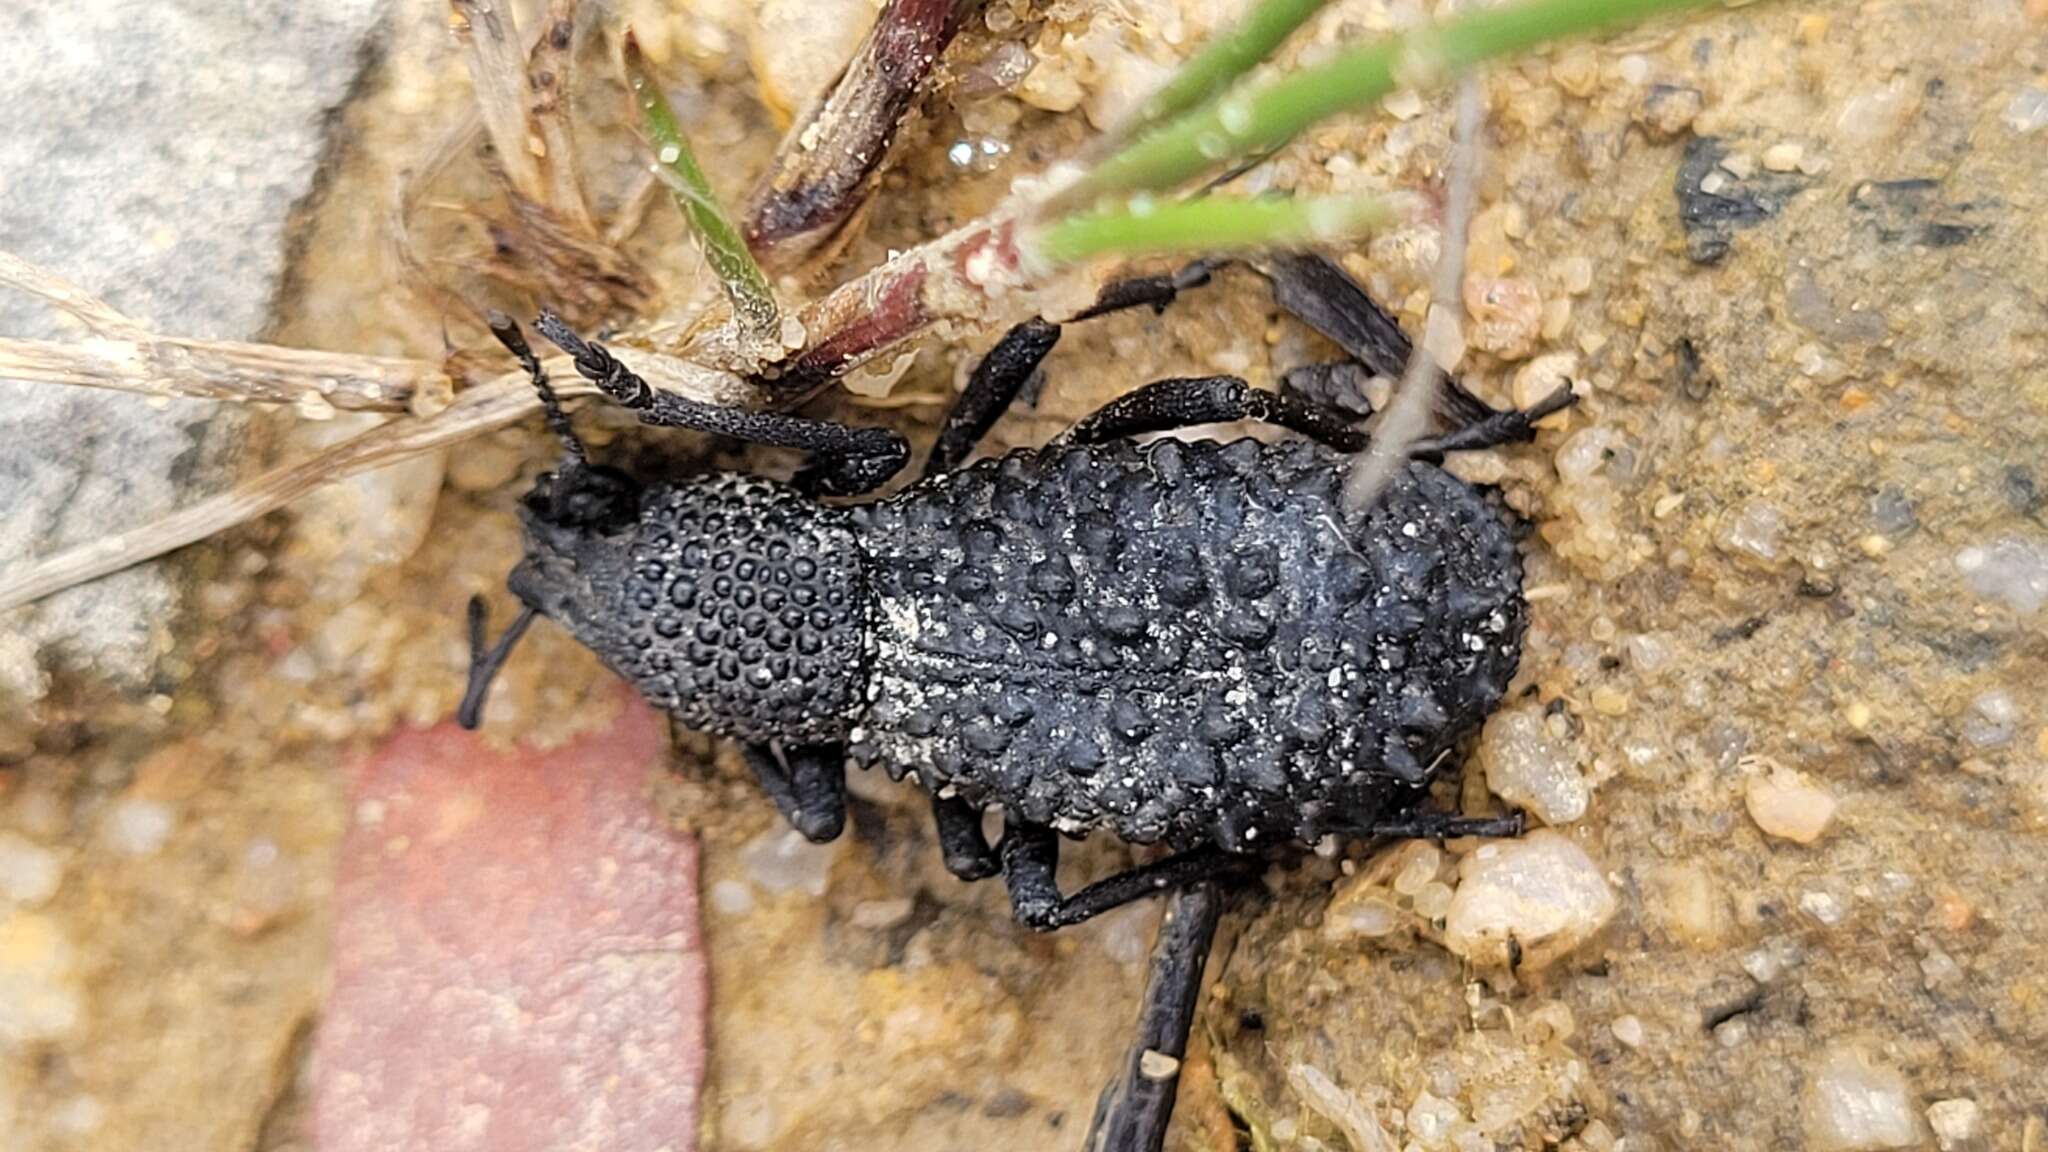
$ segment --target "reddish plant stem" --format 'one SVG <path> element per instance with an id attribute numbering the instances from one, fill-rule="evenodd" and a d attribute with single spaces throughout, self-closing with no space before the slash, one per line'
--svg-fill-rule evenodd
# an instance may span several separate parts
<path id="1" fill-rule="evenodd" d="M 1033 290 L 1043 286 L 1022 267 L 1013 208 L 999 211 L 900 255 L 836 289 L 803 310 L 799 317 L 808 336 L 804 345 L 757 381 L 770 404 L 792 404 L 914 339 L 927 334 L 956 338 L 985 331 L 1012 319 L 1034 303 Z"/>
<path id="2" fill-rule="evenodd" d="M 827 247 L 860 211 L 878 179 L 896 134 L 966 13 L 979 7 L 980 0 L 889 0 L 832 92 L 787 133 L 747 208 L 743 230 L 749 246 L 765 267 L 785 270 Z"/>

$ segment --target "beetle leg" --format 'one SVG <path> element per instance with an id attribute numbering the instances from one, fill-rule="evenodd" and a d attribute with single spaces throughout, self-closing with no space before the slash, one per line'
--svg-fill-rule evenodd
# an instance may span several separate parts
<path id="1" fill-rule="evenodd" d="M 1159 1152 L 1174 1108 L 1181 1060 L 1185 1057 L 1188 1036 L 1198 1008 L 1201 979 L 1220 916 L 1222 896 L 1214 883 L 1200 882 L 1178 890 L 1170 898 L 1151 953 L 1148 976 L 1135 1039 L 1120 1074 L 1103 1089 L 1083 1148 L 1088 1152 Z"/>
<path id="2" fill-rule="evenodd" d="M 1213 846 L 1204 846 L 1121 872 L 1085 887 L 1070 896 L 1062 896 L 1054 879 L 1059 851 L 1057 832 L 1046 826 L 1007 820 L 999 850 L 1015 918 L 1034 930 L 1047 931 L 1078 923 L 1137 899 L 1230 873 L 1264 866 L 1260 859 L 1225 852 Z"/>
<path id="3" fill-rule="evenodd" d="M 1374 375 L 1400 379 L 1413 352 L 1412 342 L 1390 313 L 1336 263 L 1316 254 L 1282 254 L 1252 260 L 1250 267 L 1268 279 L 1277 305 L 1333 342 Z M 1495 415 L 1495 410 L 1467 390 L 1456 378 L 1439 370 L 1436 393 L 1438 414 L 1453 426 L 1463 426 Z"/>
<path id="4" fill-rule="evenodd" d="M 1009 407 L 1061 336 L 1060 325 L 1033 318 L 1011 328 L 976 366 L 965 389 L 949 411 L 924 467 L 923 476 L 928 478 L 951 472 L 964 462 L 987 431 Z"/>
<path id="5" fill-rule="evenodd" d="M 996 874 L 1001 867 L 998 857 L 982 832 L 981 812 L 959 797 L 935 797 L 933 801 L 933 811 L 943 859 L 948 871 L 963 881 L 977 881 Z"/>
<path id="6" fill-rule="evenodd" d="M 1127 278 L 1104 285 L 1094 303 L 1071 317 L 1069 322 L 1086 320 L 1135 307 L 1149 307 L 1156 313 L 1162 312 L 1185 290 L 1206 285 L 1216 271 L 1229 261 L 1212 258 L 1195 261 L 1171 273 Z"/>
<path id="7" fill-rule="evenodd" d="M 844 750 L 835 744 L 797 747 L 772 744 L 742 744 L 743 755 L 754 770 L 764 791 L 797 831 L 814 844 L 835 840 L 843 829 L 846 816 Z"/>
<path id="8" fill-rule="evenodd" d="M 1055 440 L 1054 444 L 1090 444 L 1147 433 L 1173 430 L 1203 424 L 1256 420 L 1283 426 L 1342 452 L 1354 452 L 1363 448 L 1368 439 L 1345 415 L 1290 395 L 1255 388 L 1235 376 L 1158 380 L 1123 396 L 1081 420 Z"/>
<path id="9" fill-rule="evenodd" d="M 599 344 L 584 340 L 554 314 L 544 311 L 534 326 L 572 358 L 577 371 L 618 404 L 634 412 L 643 424 L 684 428 L 770 446 L 803 449 L 809 456 L 796 478 L 799 486 L 820 495 L 847 496 L 870 491 L 888 480 L 909 461 L 909 445 L 900 434 L 882 428 L 850 426 L 786 414 L 710 404 L 652 387 Z"/>
<path id="10" fill-rule="evenodd" d="M 957 469 L 1025 387 L 1062 334 L 1062 325 L 1036 318 L 1013 326 L 977 365 L 967 385 L 946 418 L 923 471 L 925 479 Z M 1220 261 L 1196 261 L 1173 273 L 1118 280 L 1105 286 L 1094 303 L 1067 322 L 1086 320 L 1134 307 L 1149 307 L 1161 312 L 1184 290 L 1207 283 Z"/>
<path id="11" fill-rule="evenodd" d="M 1578 396 L 1567 383 L 1527 409 L 1498 412 L 1439 437 L 1417 441 L 1410 450 L 1411 457 L 1437 462 L 1449 452 L 1482 449 L 1534 439 L 1536 421 L 1574 405 Z"/>
<path id="12" fill-rule="evenodd" d="M 1521 836 L 1526 829 L 1526 819 L 1522 812 L 1517 811 L 1505 817 L 1491 818 L 1469 818 L 1441 812 L 1416 812 L 1400 819 L 1376 822 L 1367 828 L 1367 835 L 1393 837 L 1405 839 L 1427 839 L 1438 840 L 1470 836 L 1475 837 L 1510 838 Z"/>

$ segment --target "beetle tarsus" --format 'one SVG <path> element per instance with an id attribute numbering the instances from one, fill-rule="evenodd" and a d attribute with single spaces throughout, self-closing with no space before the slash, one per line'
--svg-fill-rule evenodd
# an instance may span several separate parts
<path id="1" fill-rule="evenodd" d="M 781 747 L 768 744 L 744 744 L 741 750 L 765 791 L 792 826 L 811 843 L 828 843 L 843 832 L 846 816 L 844 749 L 836 745 Z"/>
<path id="2" fill-rule="evenodd" d="M 458 723 L 465 729 L 474 730 L 480 726 L 485 699 L 496 676 L 508 660 L 514 647 L 525 633 L 538 613 L 530 606 L 523 609 L 494 645 L 487 642 L 487 606 L 481 595 L 470 598 L 467 611 L 471 661 L 465 692 L 457 711 Z"/>
<path id="3" fill-rule="evenodd" d="M 1042 932 L 1077 924 L 1140 898 L 1264 866 L 1258 858 L 1225 852 L 1211 845 L 1195 848 L 1115 874 L 1063 897 L 1054 881 L 1059 851 L 1057 833 L 1048 826 L 1013 821 L 1006 824 L 999 850 L 1015 916 L 1022 924 Z"/>

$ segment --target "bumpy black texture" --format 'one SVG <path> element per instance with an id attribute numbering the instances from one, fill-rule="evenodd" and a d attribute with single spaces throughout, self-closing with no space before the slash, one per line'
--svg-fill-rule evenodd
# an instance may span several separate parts
<path id="1" fill-rule="evenodd" d="M 1367 513 L 1344 509 L 1345 458 L 1310 443 L 1166 441 L 1023 451 L 914 486 L 899 496 L 850 510 L 823 507 L 782 484 L 725 474 L 644 491 L 637 522 L 611 535 L 528 520 L 533 544 L 512 583 L 521 598 L 565 624 L 654 702 L 694 729 L 753 741 L 848 742 L 851 760 L 1072 834 L 1106 826 L 1132 842 L 1215 843 L 1232 850 L 1365 830 L 1380 814 L 1411 806 L 1441 757 L 1498 703 L 1517 663 L 1525 621 L 1520 562 L 1504 513 L 1479 493 L 1429 464 L 1410 464 Z"/>
<path id="2" fill-rule="evenodd" d="M 1344 510 L 1344 459 L 1315 445 L 1162 441 L 1011 453 L 856 511 L 872 600 L 866 702 L 850 751 L 856 763 L 916 772 L 924 785 L 1070 832 L 1109 826 L 1130 842 L 1217 843 L 1234 850 L 1364 828 L 1384 809 L 1409 803 L 1439 756 L 1495 707 L 1515 669 L 1525 622 L 1519 558 L 1503 514 L 1474 490 L 1429 465 L 1411 464 L 1368 514 Z"/>
<path id="3" fill-rule="evenodd" d="M 786 485 L 745 475 L 713 474 L 674 485 L 651 486 L 642 494 L 637 522 L 612 535 L 556 527 L 528 515 L 529 551 L 510 583 L 520 598 L 561 622 L 660 708 L 694 730 L 755 741 L 825 742 L 840 739 L 859 704 L 866 600 L 860 553 L 843 512 L 820 506 Z"/>

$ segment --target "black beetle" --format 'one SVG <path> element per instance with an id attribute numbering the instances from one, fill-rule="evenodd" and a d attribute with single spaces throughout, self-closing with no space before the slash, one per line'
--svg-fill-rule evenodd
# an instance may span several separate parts
<path id="1" fill-rule="evenodd" d="M 1422 445 L 1370 508 L 1346 505 L 1347 456 L 1366 445 L 1349 416 L 1290 392 L 1266 392 L 1227 376 L 1157 381 L 1110 404 L 1045 446 L 959 467 L 1058 340 L 1059 326 L 1034 320 L 1012 329 L 975 370 L 916 483 L 875 503 L 834 507 L 816 499 L 871 491 L 908 462 L 908 444 L 894 432 L 707 405 L 657 390 L 545 312 L 536 324 L 601 390 L 644 420 L 809 451 L 794 483 L 728 473 L 646 484 L 588 461 L 516 323 L 496 316 L 492 329 L 531 371 L 566 456 L 523 500 L 528 552 L 508 582 L 526 609 L 498 645 L 485 647 L 481 601 L 471 603 L 473 669 L 461 720 L 474 727 L 490 678 L 536 613 L 556 620 L 686 727 L 740 741 L 764 788 L 804 836 L 827 841 L 844 827 L 846 765 L 877 766 L 930 790 L 946 865 L 964 880 L 1004 874 L 1018 919 L 1038 930 L 1070 925 L 1147 894 L 1188 887 L 1259 861 L 1264 848 L 1387 835 L 1512 834 L 1520 820 L 1462 820 L 1417 808 L 1439 766 L 1500 701 L 1517 666 L 1526 619 L 1514 524 L 1494 499 L 1436 467 L 1442 452 L 1529 438 L 1533 421 L 1572 402 L 1568 388 L 1526 412 L 1494 412 L 1445 379 L 1466 424 Z M 1281 301 L 1381 371 L 1397 371 L 1408 350 L 1398 328 L 1335 266 L 1310 256 L 1266 262 Z M 1063 896 L 1053 884 L 1059 837 L 1103 829 L 1172 854 Z M 1177 275 L 1116 283 L 1085 316 L 1136 305 L 1162 306 L 1212 270 L 1204 263 Z M 1305 436 L 1289 442 L 1132 439 L 1139 434 L 1242 419 L 1276 423 Z M 1153 1050 L 1180 1056 L 1194 983 L 1145 1010 L 1180 1022 Z M 1181 968 L 1207 950 L 1209 927 L 1175 933 Z M 1115 1147 L 1157 1147 L 1165 1115 L 1145 1130 L 1115 1139 Z M 1003 812 L 1003 835 L 993 849 L 980 828 L 987 807 Z"/>

